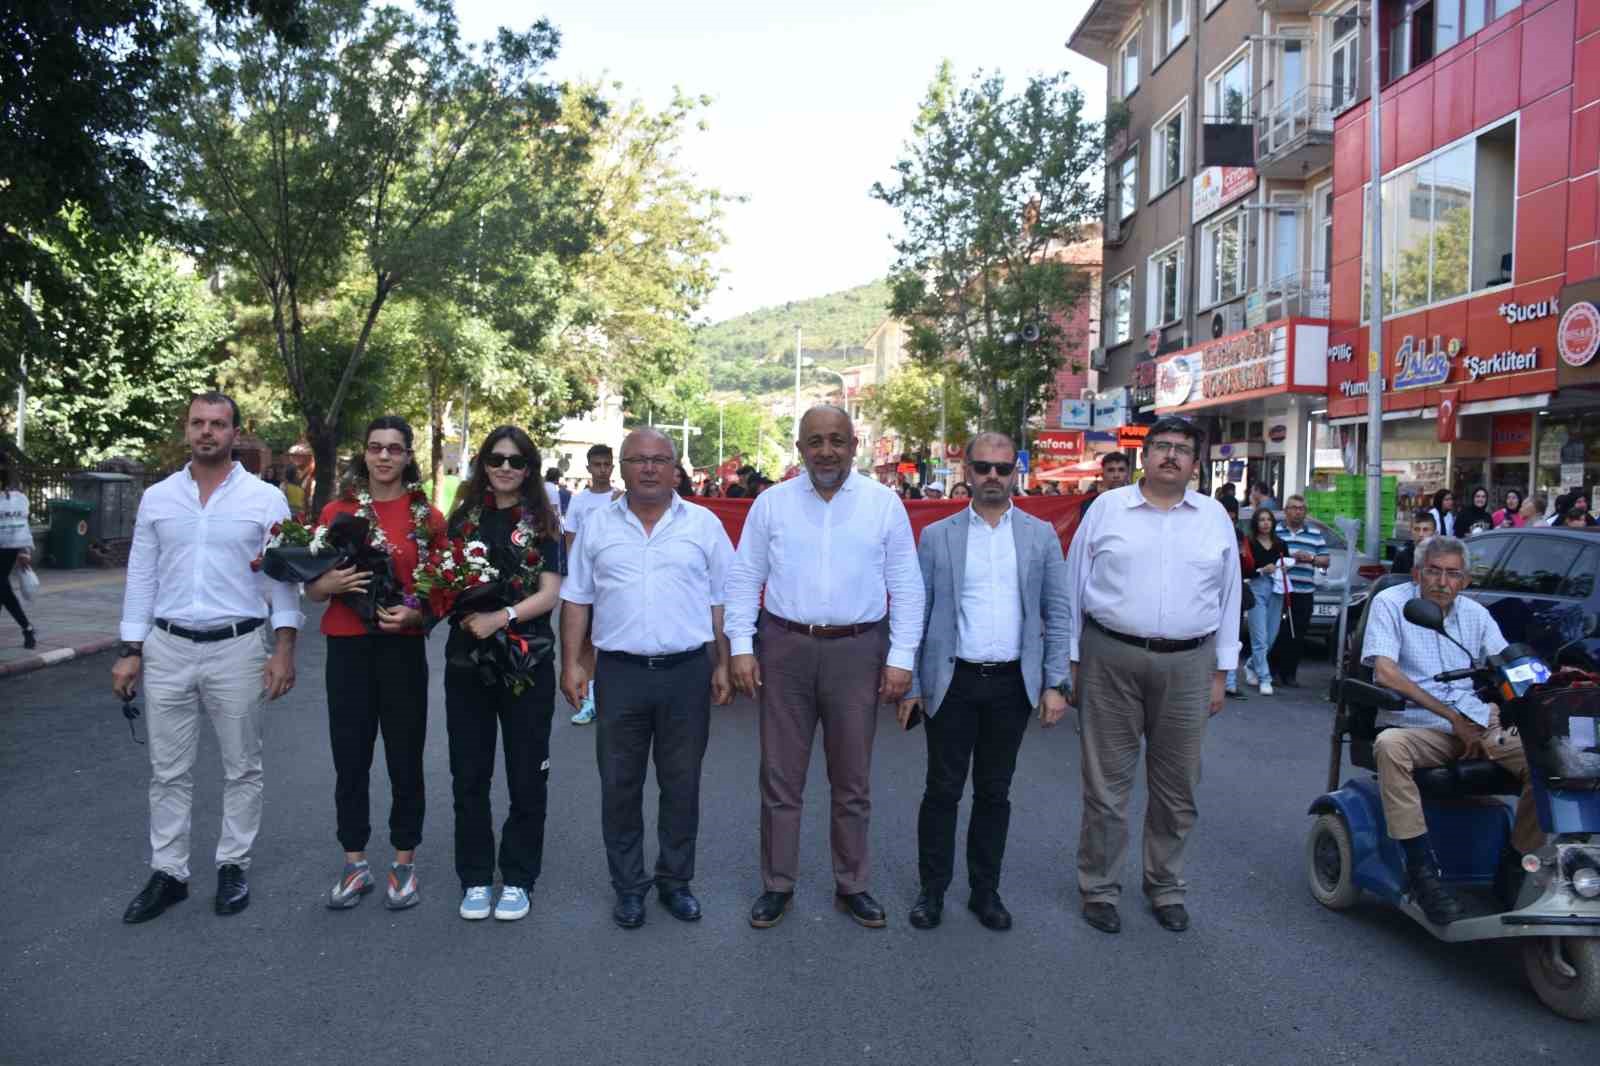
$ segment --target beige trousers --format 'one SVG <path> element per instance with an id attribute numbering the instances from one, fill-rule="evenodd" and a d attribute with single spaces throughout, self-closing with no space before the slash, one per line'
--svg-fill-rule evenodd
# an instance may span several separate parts
<path id="1" fill-rule="evenodd" d="M 262 815 L 263 770 L 262 761 L 263 671 L 268 655 L 268 626 L 227 641 L 198 644 L 153 628 L 143 646 L 143 681 L 146 694 L 147 743 L 152 769 L 149 791 L 152 868 L 184 881 L 189 880 L 190 837 L 193 784 L 191 770 L 197 754 L 201 717 L 209 717 L 217 738 L 224 775 L 222 823 L 215 864 L 236 864 L 247 869 Z"/>
<path id="2" fill-rule="evenodd" d="M 1412 775 L 1412 770 L 1442 766 L 1463 758 L 1465 744 L 1452 732 L 1428 728 L 1388 728 L 1379 733 L 1373 748 L 1379 778 L 1381 799 L 1390 837 L 1397 840 L 1413 839 L 1427 832 L 1420 793 Z M 1487 757 L 1519 777 L 1524 785 L 1517 806 L 1511 842 L 1520 853 L 1532 852 L 1545 843 L 1529 783 L 1530 773 L 1519 737 L 1492 723 L 1483 740 Z"/>
<path id="3" fill-rule="evenodd" d="M 1143 835 L 1143 889 L 1154 907 L 1183 902 L 1187 886 L 1182 877 L 1184 842 L 1197 817 L 1195 792 L 1201 778 L 1201 755 L 1209 712 L 1210 684 L 1215 672 L 1214 636 L 1187 652 L 1155 653 L 1114 640 L 1092 625 L 1084 625 L 1078 679 L 1081 691 L 1083 810 L 1077 861 L 1079 887 L 1085 902 L 1117 903 L 1121 891 L 1120 876 L 1128 846 L 1126 810 L 1143 745 L 1149 793 Z"/>

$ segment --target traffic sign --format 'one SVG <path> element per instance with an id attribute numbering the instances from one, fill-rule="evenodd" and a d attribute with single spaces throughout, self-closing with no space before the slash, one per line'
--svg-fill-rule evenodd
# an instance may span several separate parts
<path id="1" fill-rule="evenodd" d="M 1030 453 L 1026 449 L 1016 452 L 1017 470 L 1025 474 L 1030 472 Z"/>

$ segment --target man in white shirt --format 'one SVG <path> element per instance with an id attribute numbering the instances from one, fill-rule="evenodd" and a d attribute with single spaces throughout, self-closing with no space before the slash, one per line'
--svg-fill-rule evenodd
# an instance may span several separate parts
<path id="1" fill-rule="evenodd" d="M 1182 869 L 1184 843 L 1197 815 L 1195 800 L 1206 723 L 1222 707 L 1225 673 L 1237 666 L 1241 588 L 1237 533 L 1220 503 L 1188 488 L 1204 444 L 1199 429 L 1184 418 L 1163 417 L 1151 427 L 1144 444 L 1144 480 L 1104 494 L 1085 516 L 1073 539 L 1067 561 L 1074 619 L 1070 641 L 1073 683 L 1081 705 L 1084 807 L 1077 862 L 1085 920 L 1106 933 L 1120 932 L 1120 875 L 1128 844 L 1126 813 L 1143 739 L 1149 792 L 1143 842 L 1144 890 L 1162 927 L 1179 933 L 1189 926 Z"/>
<path id="2" fill-rule="evenodd" d="M 576 536 L 580 531 L 588 514 L 610 503 L 616 496 L 611 483 L 614 465 L 613 450 L 606 444 L 595 444 L 586 453 L 586 462 L 591 481 L 588 489 L 572 497 L 562 523 L 565 549 L 569 557 Z M 571 718 L 572 725 L 584 725 L 592 723 L 595 717 L 594 685 L 591 680 L 580 708 Z M 592 675 L 594 667 L 592 645 L 585 644 L 586 666 Z"/>
<path id="3" fill-rule="evenodd" d="M 709 738 L 709 702 L 725 705 L 732 700 L 722 629 L 725 582 L 734 552 L 721 523 L 711 512 L 677 497 L 673 441 L 658 430 L 647 428 L 631 432 L 621 447 L 626 496 L 590 513 L 575 540 L 562 593 L 562 691 L 575 707 L 583 700 L 589 675 L 581 651 L 592 615 L 598 713 L 596 750 L 602 789 L 602 826 L 612 884 L 617 896 L 613 919 L 623 928 L 638 928 L 645 920 L 644 898 L 652 884 L 671 915 L 686 922 L 700 919 L 701 909 L 689 886 L 694 874 L 702 761 Z M 659 790 L 658 853 L 654 877 L 644 874 L 642 797 L 652 746 Z"/>
<path id="4" fill-rule="evenodd" d="M 777 484 L 758 495 L 747 516 L 728 586 L 727 630 L 732 648 L 734 687 L 761 702 L 761 831 L 763 892 L 751 910 L 751 925 L 765 929 L 779 922 L 791 902 L 798 873 L 799 834 L 805 782 L 816 725 L 821 721 L 831 790 L 831 843 L 837 906 L 865 927 L 885 926 L 884 910 L 867 891 L 871 753 L 879 703 L 897 703 L 909 688 L 923 622 L 924 597 L 908 515 L 894 491 L 852 471 L 857 442 L 849 415 L 839 407 L 813 406 L 801 420 L 797 443 L 806 474 Z"/>
<path id="5" fill-rule="evenodd" d="M 1043 724 L 1052 725 L 1066 712 L 1067 645 L 1070 621 L 1065 562 L 1054 527 L 1013 507 L 1011 497 L 1015 487 L 1016 449 L 1009 436 L 991 432 L 977 435 L 967 447 L 966 466 L 973 493 L 971 506 L 924 529 L 918 549 L 926 600 L 924 635 L 910 691 L 899 705 L 901 727 L 910 729 L 926 707 L 928 770 L 918 821 L 920 894 L 909 916 L 913 927 L 930 930 L 941 923 L 944 895 L 952 881 L 958 809 L 970 767 L 974 793 L 967 837 L 968 906 L 988 929 L 1009 930 L 1013 921 L 997 890 L 1010 819 L 1009 789 L 1030 713 L 1037 705 Z"/>
<path id="6" fill-rule="evenodd" d="M 142 673 L 147 699 L 148 750 L 153 770 L 149 791 L 152 877 L 123 914 L 129 924 L 151 920 L 188 895 L 192 778 L 202 713 L 212 719 L 225 774 L 222 828 L 216 854 L 218 873 L 217 914 L 236 914 L 250 903 L 246 876 L 262 810 L 262 717 L 265 703 L 287 693 L 295 683 L 294 652 L 301 616 L 298 587 L 270 580 L 252 569 L 275 523 L 290 518 L 286 497 L 231 458 L 240 423 L 237 404 L 222 393 L 203 393 L 192 399 L 185 426 L 192 459 L 184 468 L 146 491 L 140 502 L 127 572 L 119 654 L 113 669 L 113 690 L 123 700 L 133 699 Z"/>

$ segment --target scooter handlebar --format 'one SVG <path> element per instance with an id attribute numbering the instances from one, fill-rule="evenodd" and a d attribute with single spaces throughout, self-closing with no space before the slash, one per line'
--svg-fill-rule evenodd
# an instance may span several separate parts
<path id="1" fill-rule="evenodd" d="M 1471 668 L 1445 671 L 1435 675 L 1434 680 L 1441 683 L 1447 683 L 1474 678 L 1476 671 Z"/>

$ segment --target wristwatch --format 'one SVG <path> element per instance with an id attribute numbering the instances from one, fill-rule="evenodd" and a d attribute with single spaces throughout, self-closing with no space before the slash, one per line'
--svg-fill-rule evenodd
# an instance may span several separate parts
<path id="1" fill-rule="evenodd" d="M 1051 687 L 1060 695 L 1065 699 L 1070 699 L 1071 693 L 1070 684 L 1064 680 L 1063 682 Z"/>
<path id="2" fill-rule="evenodd" d="M 508 627 L 516 624 L 519 620 L 515 608 L 511 606 L 507 606 L 505 609 L 508 617 Z"/>
<path id="3" fill-rule="evenodd" d="M 118 658 L 142 657 L 142 644 L 124 641 L 119 644 L 118 651 Z"/>

